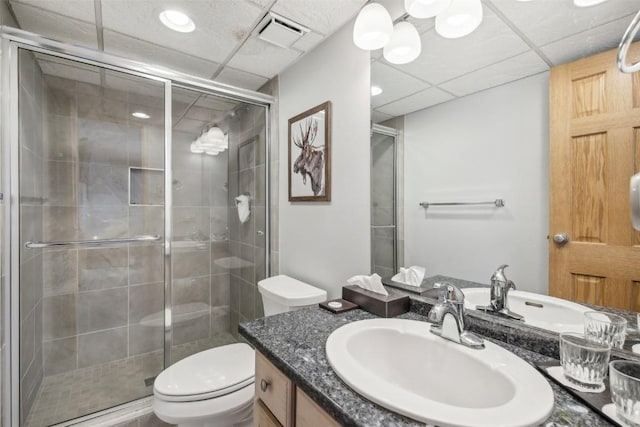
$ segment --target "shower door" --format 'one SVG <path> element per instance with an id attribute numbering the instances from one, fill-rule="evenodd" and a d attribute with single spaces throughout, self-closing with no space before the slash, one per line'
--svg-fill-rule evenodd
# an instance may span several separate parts
<path id="1" fill-rule="evenodd" d="M 20 200 L 13 213 L 19 218 L 19 243 L 12 246 L 12 252 L 19 252 L 19 279 L 14 275 L 12 289 L 19 289 L 19 364 L 20 424 L 26 426 L 47 426 L 87 415 L 152 394 L 152 379 L 164 368 L 165 322 L 165 176 L 165 99 L 166 81 L 99 67 L 19 48 L 17 52 L 17 99 L 11 101 L 18 110 L 18 140 L 12 149 L 12 182 L 13 200 Z"/>
<path id="2" fill-rule="evenodd" d="M 376 273 L 385 278 L 390 277 L 397 272 L 396 185 L 396 144 L 397 130 L 374 124 L 371 133 L 371 215 L 372 220 L 371 227 L 371 265 L 372 273 Z"/>

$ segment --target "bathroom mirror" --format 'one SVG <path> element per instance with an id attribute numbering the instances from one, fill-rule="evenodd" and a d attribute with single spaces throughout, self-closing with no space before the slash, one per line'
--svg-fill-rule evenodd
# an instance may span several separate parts
<path id="1" fill-rule="evenodd" d="M 577 7 L 572 0 L 538 0 L 525 2 L 510 0 L 483 1 L 484 18 L 479 28 L 468 36 L 457 39 L 444 39 L 435 32 L 433 19 L 409 19 L 421 35 L 422 53 L 415 61 L 405 65 L 389 64 L 378 50 L 372 52 L 371 84 L 382 88 L 382 93 L 371 98 L 372 122 L 397 128 L 402 136 L 403 164 L 395 168 L 403 183 L 404 196 L 397 203 L 403 209 L 404 232 L 397 237 L 404 260 L 399 266 L 421 265 L 427 269 L 427 276 L 442 275 L 488 284 L 492 273 L 500 264 L 510 264 L 505 274 L 522 290 L 539 294 L 549 294 L 549 239 L 564 232 L 577 241 L 580 230 L 549 229 L 550 207 L 550 165 L 553 153 L 549 154 L 549 89 L 551 68 L 616 48 L 639 7 L 637 1 L 606 1 L 590 7 Z M 602 297 L 618 293 L 615 279 L 600 287 L 599 278 L 576 274 L 573 286 L 579 290 L 573 301 L 605 305 L 611 298 Z M 506 206 L 446 206 L 422 208 L 420 202 L 465 202 L 492 201 L 503 198 Z M 625 308 L 638 310 L 638 283 L 634 283 L 609 309 L 628 303 Z M 636 233 L 629 222 L 624 224 L 609 223 L 606 233 L 621 228 L 635 239 Z M 390 0 L 382 3 L 396 16 L 403 14 L 401 2 Z M 575 154 L 596 157 L 597 143 L 584 140 L 587 150 Z M 582 215 L 608 216 L 585 202 Z M 640 141 L 637 123 L 634 131 L 629 133 L 628 143 L 634 145 Z M 629 340 L 640 341 L 635 320 L 628 324 L 632 331 Z M 629 187 L 619 185 L 615 193 L 625 198 Z M 591 121 L 590 112 L 580 119 L 586 128 Z M 640 264 L 640 255 L 620 265 Z M 566 193 L 567 205 L 575 203 L 574 194 Z M 612 182 L 611 170 L 600 185 Z M 640 74 L 628 78 L 640 85 Z M 581 262 L 588 264 L 598 261 L 596 256 Z M 587 90 L 579 96 L 598 95 Z M 597 173 L 597 161 L 589 172 Z"/>

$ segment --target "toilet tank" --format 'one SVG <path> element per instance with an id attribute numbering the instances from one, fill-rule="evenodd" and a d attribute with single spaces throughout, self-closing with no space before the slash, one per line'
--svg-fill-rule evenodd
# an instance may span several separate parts
<path id="1" fill-rule="evenodd" d="M 258 282 L 258 287 L 262 296 L 264 312 L 265 316 L 267 316 L 295 310 L 315 305 L 326 300 L 327 296 L 326 291 L 285 275 L 279 275 L 264 279 Z"/>

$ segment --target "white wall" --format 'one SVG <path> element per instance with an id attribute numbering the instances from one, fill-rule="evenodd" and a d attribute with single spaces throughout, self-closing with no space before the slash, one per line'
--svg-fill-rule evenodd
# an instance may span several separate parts
<path id="1" fill-rule="evenodd" d="M 405 119 L 405 265 L 424 265 L 429 275 L 440 274 L 486 283 L 499 264 L 510 264 L 507 275 L 522 290 L 547 293 L 548 271 L 547 243 L 548 225 L 548 72 L 410 114 Z M 480 207 L 431 207 L 427 212 L 417 204 L 422 201 L 457 201 L 490 200 L 503 197 L 507 206 L 501 209 Z"/>
<path id="2" fill-rule="evenodd" d="M 346 279 L 355 274 L 368 274 L 370 267 L 369 205 L 370 201 L 369 183 L 370 163 L 369 135 L 370 107 L 370 54 L 354 46 L 352 39 L 352 22 L 348 24 L 283 73 L 280 77 L 279 105 L 280 191 L 280 272 L 325 289 L 331 298 L 341 296 L 340 288 L 346 284 Z M 288 155 L 287 146 L 288 119 L 327 100 L 332 101 L 332 135 L 331 144 L 332 202 L 306 203 L 288 201 Z"/>

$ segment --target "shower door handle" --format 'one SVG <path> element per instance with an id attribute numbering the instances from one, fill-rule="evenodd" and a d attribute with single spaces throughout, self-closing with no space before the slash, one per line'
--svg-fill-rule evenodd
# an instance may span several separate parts
<path id="1" fill-rule="evenodd" d="M 28 241 L 24 244 L 25 248 L 33 249 L 38 248 L 64 247 L 69 246 L 79 247 L 86 246 L 94 246 L 113 245 L 129 243 L 144 242 L 152 242 L 161 240 L 163 238 L 158 235 L 140 235 L 142 236 L 137 236 L 125 238 L 102 239 L 75 241 L 36 242 Z"/>

